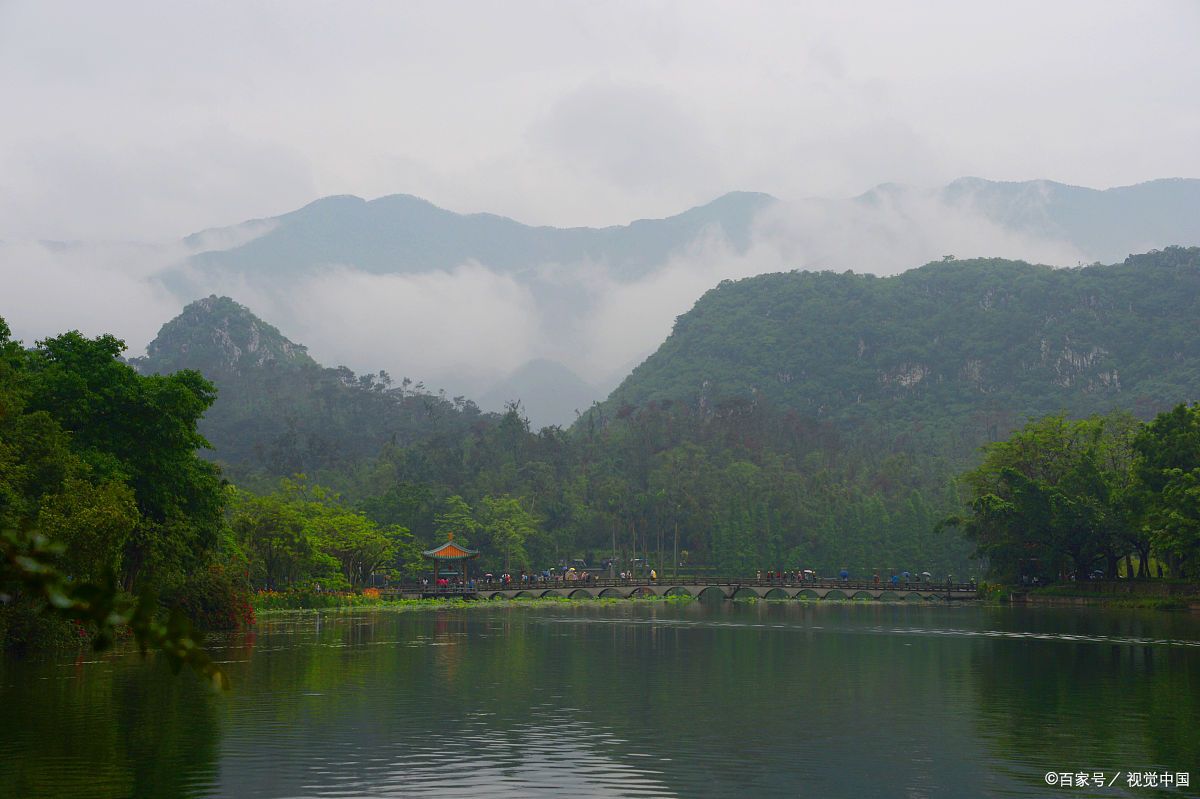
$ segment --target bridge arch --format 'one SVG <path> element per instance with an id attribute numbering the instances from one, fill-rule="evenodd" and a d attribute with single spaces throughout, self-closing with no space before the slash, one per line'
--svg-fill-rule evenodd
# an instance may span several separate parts
<path id="1" fill-rule="evenodd" d="M 601 591 L 599 595 L 600 598 L 625 598 L 626 595 L 622 593 L 619 589 L 610 587 Z"/>
<path id="2" fill-rule="evenodd" d="M 714 585 L 700 586 L 698 591 L 695 595 L 697 599 L 701 599 L 706 598 L 710 599 L 717 597 L 723 599 L 727 599 L 728 595 L 724 588 Z"/>
<path id="3" fill-rule="evenodd" d="M 896 602 L 903 601 L 903 597 L 895 591 L 891 590 L 883 590 L 877 598 L 881 601 Z"/>
<path id="4" fill-rule="evenodd" d="M 854 601 L 871 600 L 875 599 L 875 596 L 873 592 L 867 589 L 862 589 L 854 592 L 850 595 L 850 599 Z"/>
<path id="5" fill-rule="evenodd" d="M 847 594 L 840 589 L 833 588 L 825 592 L 823 599 L 830 600 L 847 600 L 848 598 Z"/>
<path id="6" fill-rule="evenodd" d="M 816 591 L 810 588 L 803 588 L 796 592 L 795 597 L 796 599 L 805 600 L 822 599 L 822 595 Z"/>
<path id="7" fill-rule="evenodd" d="M 640 586 L 635 586 L 629 594 L 630 597 L 643 596 L 656 596 L 659 594 L 653 586 L 644 585 Z"/>
<path id="8" fill-rule="evenodd" d="M 577 588 L 571 591 L 566 595 L 571 599 L 576 599 L 581 597 L 588 598 L 594 598 L 595 594 L 587 588 Z"/>
<path id="9" fill-rule="evenodd" d="M 546 589 L 541 592 L 538 596 L 542 598 L 550 596 L 555 597 L 562 597 L 565 595 L 558 590 L 552 589 Z"/>
<path id="10" fill-rule="evenodd" d="M 691 592 L 686 588 L 682 586 L 673 586 L 668 588 L 663 592 L 663 596 L 692 596 Z"/>
<path id="11" fill-rule="evenodd" d="M 767 600 L 787 600 L 793 598 L 787 591 L 782 588 L 776 587 L 766 591 L 763 598 Z"/>
<path id="12" fill-rule="evenodd" d="M 747 587 L 743 586 L 736 589 L 732 598 L 736 600 L 739 599 L 760 599 L 762 597 L 758 591 L 752 587 Z"/>

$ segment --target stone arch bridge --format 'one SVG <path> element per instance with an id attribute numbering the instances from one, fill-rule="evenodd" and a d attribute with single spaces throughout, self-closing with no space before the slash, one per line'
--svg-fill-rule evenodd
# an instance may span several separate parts
<path id="1" fill-rule="evenodd" d="M 725 599 L 813 599 L 907 601 L 944 601 L 977 599 L 977 586 L 969 583 L 904 583 L 894 586 L 888 583 L 832 580 L 793 581 L 700 579 L 693 578 L 676 580 L 662 579 L 653 581 L 646 579 L 627 580 L 605 579 L 571 581 L 567 580 L 540 581 L 521 584 L 477 584 L 474 589 L 459 587 L 437 589 L 410 585 L 393 592 L 407 598 L 454 597 L 482 599 L 509 599 L 555 597 L 583 599 L 590 598 L 625 598 L 684 595 Z"/>

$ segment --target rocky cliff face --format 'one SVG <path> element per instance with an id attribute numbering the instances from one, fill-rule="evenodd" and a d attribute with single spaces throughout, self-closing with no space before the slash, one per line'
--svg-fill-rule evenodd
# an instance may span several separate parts
<path id="1" fill-rule="evenodd" d="M 270 365 L 287 368 L 317 366 L 304 347 L 287 339 L 278 329 L 255 316 L 250 310 L 227 297 L 210 296 L 188 304 L 180 314 L 161 328 L 157 337 L 147 346 L 147 357 L 133 360 L 134 365 L 143 372 L 169 372 L 184 368 L 198 369 L 210 378 L 217 379 Z"/>

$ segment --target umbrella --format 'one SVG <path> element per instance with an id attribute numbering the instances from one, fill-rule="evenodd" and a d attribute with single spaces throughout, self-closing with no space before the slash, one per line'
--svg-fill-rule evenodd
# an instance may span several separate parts
<path id="1" fill-rule="evenodd" d="M 920 576 L 928 578 L 932 577 L 931 573 L 927 571 L 923 572 L 922 572 Z"/>
<path id="2" fill-rule="evenodd" d="M 810 569 L 804 569 L 803 572 L 805 574 L 815 574 L 815 571 Z"/>

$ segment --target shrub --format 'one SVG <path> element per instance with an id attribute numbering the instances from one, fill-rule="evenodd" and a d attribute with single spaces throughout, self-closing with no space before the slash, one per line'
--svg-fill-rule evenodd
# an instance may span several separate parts
<path id="1" fill-rule="evenodd" d="M 372 605 L 383 603 L 379 589 L 366 589 L 360 594 L 348 592 L 336 592 L 328 591 L 318 592 L 308 589 L 301 588 L 282 591 L 262 590 L 255 593 L 252 599 L 253 604 L 256 610 L 311 609 Z"/>
<path id="2" fill-rule="evenodd" d="M 26 599 L 17 599 L 5 604 L 0 604 L 0 651 L 21 652 L 43 649 L 80 647 L 90 644 L 92 636 L 90 631 L 78 623 L 45 612 L 44 604 Z"/>
<path id="3" fill-rule="evenodd" d="M 179 607 L 201 630 L 230 630 L 252 625 L 255 620 L 249 592 L 244 580 L 232 574 L 223 565 L 215 563 L 185 579 L 180 585 L 164 594 L 164 602 L 169 607 Z"/>

